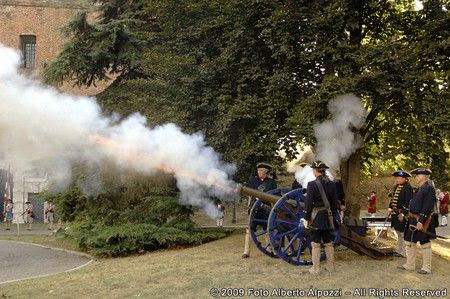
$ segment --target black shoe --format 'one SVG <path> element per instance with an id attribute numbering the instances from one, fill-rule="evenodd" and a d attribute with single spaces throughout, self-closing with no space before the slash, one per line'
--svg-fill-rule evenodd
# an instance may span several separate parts
<path id="1" fill-rule="evenodd" d="M 249 258 L 249 254 L 245 254 L 245 252 L 242 256 L 242 258 Z"/>
<path id="2" fill-rule="evenodd" d="M 425 274 L 423 275 L 428 274 L 430 273 L 421 269 L 417 271 L 417 273 L 421 274 Z"/>

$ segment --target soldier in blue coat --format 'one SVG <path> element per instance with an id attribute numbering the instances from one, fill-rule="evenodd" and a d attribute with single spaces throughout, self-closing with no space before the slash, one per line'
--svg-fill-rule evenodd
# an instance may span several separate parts
<path id="1" fill-rule="evenodd" d="M 335 219 L 339 219 L 337 206 L 338 202 L 335 183 L 329 179 L 325 173 L 329 167 L 321 161 L 315 161 L 312 166 L 316 180 L 309 182 L 307 186 L 305 204 L 306 216 L 305 214 L 306 226 L 311 228 L 310 236 L 312 249 L 312 258 L 313 266 L 308 270 L 311 274 L 316 275 L 320 274 L 320 266 L 321 242 L 324 246 L 327 259 L 325 268 L 330 272 L 334 272 L 334 260 L 333 229 L 341 223 Z"/>
<path id="2" fill-rule="evenodd" d="M 277 185 L 275 180 L 267 175 L 272 168 L 270 164 L 264 163 L 258 163 L 256 169 L 257 167 L 257 175 L 250 178 L 248 185 L 251 188 L 257 190 L 261 192 L 267 192 L 271 190 L 277 189 Z M 244 252 L 241 258 L 248 258 L 250 253 L 250 231 L 247 227 L 245 237 Z M 254 203 L 256 199 L 252 197 L 249 200 L 248 206 L 250 210 Z"/>
<path id="3" fill-rule="evenodd" d="M 407 270 L 415 270 L 416 247 L 416 243 L 419 242 L 422 249 L 422 257 L 423 261 L 422 268 L 417 272 L 421 274 L 427 274 L 431 273 L 431 262 L 432 258 L 431 239 L 436 238 L 426 233 L 435 234 L 435 226 L 433 214 L 433 210 L 436 200 L 435 190 L 429 181 L 429 177 L 431 173 L 430 169 L 421 168 L 417 168 L 410 173 L 414 176 L 416 182 L 419 186 L 418 190 L 414 195 L 410 202 L 409 207 L 407 226 L 405 233 L 406 254 L 407 262 L 400 268 Z"/>
<path id="4" fill-rule="evenodd" d="M 413 190 L 411 186 L 408 181 L 408 178 L 412 176 L 407 172 L 401 169 L 396 171 L 391 175 L 395 177 L 396 184 L 389 206 L 389 211 L 391 214 L 391 225 L 395 230 L 397 234 L 398 238 L 398 250 L 394 254 L 394 256 L 399 257 L 406 257 L 406 254 L 404 238 L 404 233 L 406 229 L 407 220 L 406 218 L 408 214 L 409 206 L 410 201 L 413 196 Z"/>

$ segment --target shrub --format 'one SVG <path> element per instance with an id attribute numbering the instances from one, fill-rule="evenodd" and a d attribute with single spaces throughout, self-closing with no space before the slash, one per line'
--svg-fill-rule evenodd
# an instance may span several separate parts
<path id="1" fill-rule="evenodd" d="M 70 222 L 67 235 L 75 240 L 81 249 L 89 251 L 96 255 L 113 257 L 153 250 L 163 248 L 198 245 L 224 236 L 229 232 L 203 232 L 196 229 L 191 217 L 194 211 L 193 207 L 180 205 L 178 201 L 178 194 L 173 177 L 161 174 L 150 177 L 131 172 L 125 172 L 111 165 L 105 164 L 96 168 L 79 165 L 73 168 L 73 180 L 70 186 L 63 192 L 43 195 L 43 198 L 55 200 L 57 207 L 56 214 L 65 221 Z"/>
<path id="2" fill-rule="evenodd" d="M 173 227 L 165 226 L 159 227 L 155 225 L 145 223 L 135 224 L 130 223 L 113 226 L 83 222 L 79 223 L 73 223 L 67 230 L 67 235 L 79 241 L 78 246 L 82 249 L 90 252 L 95 255 L 105 257 L 113 257 L 122 256 L 165 248 L 183 247 L 199 245 L 203 243 L 218 239 L 227 235 L 232 231 L 228 230 L 206 232 L 195 230 L 186 231 Z"/>

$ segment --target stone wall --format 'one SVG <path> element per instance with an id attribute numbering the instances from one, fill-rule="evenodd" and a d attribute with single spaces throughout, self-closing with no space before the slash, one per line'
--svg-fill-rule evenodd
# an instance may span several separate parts
<path id="1" fill-rule="evenodd" d="M 57 56 L 64 43 L 64 39 L 60 30 L 76 13 L 87 7 L 85 1 L 59 0 L 0 0 L 0 44 L 10 47 L 15 48 L 19 50 L 21 46 L 20 35 L 32 35 L 36 36 L 36 63 L 35 68 L 32 72 L 39 80 L 42 76 L 43 68 L 54 58 Z M 63 91 L 79 95 L 93 95 L 99 93 L 107 87 L 108 83 L 100 84 L 96 87 L 84 88 L 74 87 L 69 83 L 64 83 L 60 89 Z"/>

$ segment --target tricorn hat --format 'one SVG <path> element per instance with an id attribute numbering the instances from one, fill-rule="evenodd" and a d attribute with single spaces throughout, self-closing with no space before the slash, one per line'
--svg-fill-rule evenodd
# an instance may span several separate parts
<path id="1" fill-rule="evenodd" d="M 430 169 L 422 168 L 417 168 L 413 170 L 412 169 L 411 174 L 416 174 L 414 175 L 420 174 L 427 175 L 431 175 L 432 173 Z"/>
<path id="2" fill-rule="evenodd" d="M 27 203 L 25 204 L 31 203 L 28 199 L 25 203 Z"/>
<path id="3" fill-rule="evenodd" d="M 260 168 L 264 168 L 268 170 L 271 170 L 272 168 L 272 166 L 271 165 L 267 163 L 261 162 L 262 163 L 258 163 L 256 167 L 257 169 Z"/>
<path id="4" fill-rule="evenodd" d="M 311 166 L 314 169 L 319 169 L 324 170 L 329 168 L 330 167 L 323 162 L 324 161 L 316 160 L 318 161 L 314 161 Z"/>
<path id="5" fill-rule="evenodd" d="M 400 169 L 396 171 L 392 174 L 392 176 L 396 177 L 400 177 L 407 178 L 412 176 L 407 172 L 403 170 Z"/>

